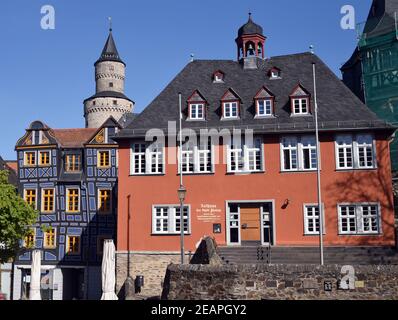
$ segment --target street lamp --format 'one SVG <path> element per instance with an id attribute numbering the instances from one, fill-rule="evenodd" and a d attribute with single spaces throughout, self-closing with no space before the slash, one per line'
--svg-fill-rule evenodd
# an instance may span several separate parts
<path id="1" fill-rule="evenodd" d="M 177 192 L 180 203 L 180 236 L 181 256 L 181 264 L 184 264 L 184 202 L 186 194 L 186 188 L 181 184 Z"/>

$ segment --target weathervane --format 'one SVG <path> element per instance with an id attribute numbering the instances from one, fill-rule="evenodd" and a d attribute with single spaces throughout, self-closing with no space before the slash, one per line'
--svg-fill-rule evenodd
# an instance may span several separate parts
<path id="1" fill-rule="evenodd" d="M 112 17 L 108 17 L 109 25 L 109 31 L 112 32 Z"/>

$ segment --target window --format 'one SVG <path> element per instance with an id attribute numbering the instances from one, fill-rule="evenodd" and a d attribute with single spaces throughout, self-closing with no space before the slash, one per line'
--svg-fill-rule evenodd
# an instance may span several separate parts
<path id="1" fill-rule="evenodd" d="M 317 165 L 316 142 L 315 137 L 311 136 L 307 136 L 299 137 L 292 136 L 290 137 L 283 137 L 281 141 L 281 162 L 282 171 L 308 171 L 317 169 Z"/>
<path id="2" fill-rule="evenodd" d="M 212 147 L 210 138 L 206 139 L 200 139 L 199 146 L 192 141 L 186 141 L 182 146 L 182 173 L 208 173 L 212 172 Z M 179 168 L 180 171 L 180 165 Z"/>
<path id="3" fill-rule="evenodd" d="M 51 227 L 50 229 L 44 232 L 44 248 L 55 248 L 56 246 L 56 231 L 55 229 Z"/>
<path id="4" fill-rule="evenodd" d="M 23 246 L 26 248 L 33 248 L 35 245 L 35 229 L 31 229 L 25 237 L 23 242 Z"/>
<path id="5" fill-rule="evenodd" d="M 117 105 L 117 100 L 113 100 L 113 105 Z"/>
<path id="6" fill-rule="evenodd" d="M 77 172 L 81 171 L 81 164 L 80 155 L 77 155 L 74 154 L 70 155 L 66 155 L 66 164 L 65 168 L 66 172 Z"/>
<path id="7" fill-rule="evenodd" d="M 354 136 L 352 135 L 340 135 L 336 137 L 336 158 L 337 169 L 367 169 L 376 168 L 373 143 L 373 139 L 372 135 L 368 134 L 359 134 Z"/>
<path id="8" fill-rule="evenodd" d="M 49 212 L 53 212 L 55 211 L 54 200 L 54 189 L 43 189 L 42 192 L 42 212 L 49 213 Z"/>
<path id="9" fill-rule="evenodd" d="M 293 109 L 293 114 L 296 115 L 302 115 L 309 114 L 309 99 L 307 98 L 294 98 L 292 99 Z"/>
<path id="10" fill-rule="evenodd" d="M 260 117 L 263 116 L 272 116 L 273 112 L 273 100 L 271 99 L 262 99 L 256 101 L 257 108 L 257 112 L 256 116 Z"/>
<path id="11" fill-rule="evenodd" d="M 255 138 L 253 142 L 249 143 L 245 143 L 234 137 L 228 147 L 228 162 L 227 164 L 228 172 L 232 173 L 247 172 L 257 172 L 263 170 L 263 164 L 262 157 L 263 153 L 262 148 L 262 142 L 261 138 Z"/>
<path id="12" fill-rule="evenodd" d="M 66 202 L 66 212 L 72 213 L 79 212 L 80 210 L 80 204 L 79 189 L 73 188 L 67 188 Z"/>
<path id="13" fill-rule="evenodd" d="M 317 204 L 313 205 L 304 205 L 304 233 L 307 235 L 319 235 L 320 229 L 320 223 L 319 208 Z M 323 233 L 325 233 L 325 229 L 324 224 L 325 221 L 323 221 Z"/>
<path id="14" fill-rule="evenodd" d="M 36 164 L 36 152 L 25 152 L 24 155 L 24 162 L 25 166 L 35 166 Z"/>
<path id="15" fill-rule="evenodd" d="M 37 208 L 37 190 L 35 189 L 25 189 L 24 192 L 24 200 L 31 206 L 35 209 Z"/>
<path id="16" fill-rule="evenodd" d="M 195 120 L 203 120 L 204 118 L 204 104 L 190 104 L 190 119 Z"/>
<path id="17" fill-rule="evenodd" d="M 147 145 L 143 144 L 136 143 L 132 145 L 132 174 L 145 174 L 146 172 L 146 146 Z"/>
<path id="18" fill-rule="evenodd" d="M 104 151 L 98 151 L 97 158 L 97 166 L 100 168 L 105 168 L 110 167 L 110 151 L 108 150 Z"/>
<path id="19" fill-rule="evenodd" d="M 39 154 L 39 165 L 44 166 L 49 166 L 51 164 L 50 155 L 50 151 L 40 151 Z"/>
<path id="20" fill-rule="evenodd" d="M 107 189 L 102 189 L 98 190 L 98 209 L 100 213 L 111 213 L 111 208 L 112 210 L 111 203 L 112 198 L 111 191 L 112 190 Z"/>
<path id="21" fill-rule="evenodd" d="M 223 105 L 224 112 L 223 113 L 223 117 L 228 119 L 229 118 L 238 118 L 238 102 L 224 102 Z"/>
<path id="22" fill-rule="evenodd" d="M 131 174 L 162 174 L 164 169 L 163 161 L 163 157 L 164 151 L 163 144 L 159 142 L 155 142 L 149 145 L 145 143 L 133 143 L 131 149 L 131 166 L 130 170 Z"/>
<path id="23" fill-rule="evenodd" d="M 171 206 L 154 206 L 152 214 L 153 218 L 152 229 L 153 234 L 180 234 L 181 230 L 181 221 L 180 206 L 176 205 Z M 184 206 L 183 213 L 183 217 L 184 233 L 189 235 L 190 231 L 190 206 Z"/>
<path id="24" fill-rule="evenodd" d="M 113 87 L 114 86 L 113 82 L 110 82 L 109 85 L 109 87 Z"/>
<path id="25" fill-rule="evenodd" d="M 350 204 L 346 205 L 338 205 L 339 223 L 339 234 L 380 234 L 380 208 L 378 204 Z"/>
<path id="26" fill-rule="evenodd" d="M 76 255 L 80 254 L 80 236 L 67 236 L 67 249 L 66 247 L 67 252 L 66 252 L 67 254 Z"/>
<path id="27" fill-rule="evenodd" d="M 287 138 L 283 138 L 282 141 L 282 170 L 290 171 L 297 170 L 298 168 L 298 147 L 297 138 L 293 137 L 289 137 Z"/>
<path id="28" fill-rule="evenodd" d="M 373 140 L 372 136 L 368 135 L 357 135 L 356 143 L 357 153 L 357 158 L 358 158 L 357 162 L 358 168 L 373 168 Z"/>
<path id="29" fill-rule="evenodd" d="M 103 253 L 104 244 L 105 240 L 110 239 L 114 238 L 113 237 L 109 235 L 99 235 L 97 238 L 97 253 L 98 255 L 102 255 Z"/>

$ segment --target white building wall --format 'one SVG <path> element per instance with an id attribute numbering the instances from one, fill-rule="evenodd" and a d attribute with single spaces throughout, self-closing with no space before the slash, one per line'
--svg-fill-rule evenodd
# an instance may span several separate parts
<path id="1" fill-rule="evenodd" d="M 12 268 L 12 264 L 10 263 L 7 263 L 0 265 L 0 278 L 1 276 L 0 283 L 0 292 L 6 295 L 6 299 L 9 300 L 11 299 L 11 280 Z"/>
<path id="2" fill-rule="evenodd" d="M 57 268 L 53 270 L 53 300 L 62 300 L 63 298 L 63 279 L 62 270 L 59 268 Z"/>
<path id="3" fill-rule="evenodd" d="M 21 269 L 17 266 L 19 265 L 14 265 L 14 270 L 13 289 L 13 300 L 20 300 L 21 298 L 21 290 L 22 274 Z"/>

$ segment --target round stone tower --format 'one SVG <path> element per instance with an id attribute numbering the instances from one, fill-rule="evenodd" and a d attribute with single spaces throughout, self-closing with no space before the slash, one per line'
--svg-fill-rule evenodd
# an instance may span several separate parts
<path id="1" fill-rule="evenodd" d="M 86 128 L 98 128 L 111 116 L 118 121 L 126 113 L 132 112 L 134 107 L 134 102 L 124 95 L 125 70 L 126 66 L 119 56 L 112 34 L 112 29 L 110 29 L 109 35 L 100 57 L 94 64 L 95 68 L 96 94 L 92 96 L 84 101 L 84 113 Z"/>

